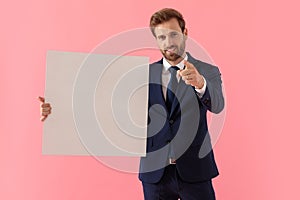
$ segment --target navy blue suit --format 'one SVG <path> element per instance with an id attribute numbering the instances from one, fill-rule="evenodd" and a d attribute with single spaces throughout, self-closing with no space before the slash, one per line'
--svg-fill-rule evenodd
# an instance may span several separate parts
<path id="1" fill-rule="evenodd" d="M 191 183 L 195 182 L 208 181 L 217 176 L 218 172 L 214 157 L 208 132 L 207 119 L 206 115 L 208 110 L 214 113 L 220 113 L 224 106 L 224 101 L 222 91 L 222 86 L 221 75 L 217 67 L 208 64 L 195 59 L 188 53 L 188 61 L 194 65 L 197 69 L 205 78 L 207 85 L 204 95 L 200 98 L 193 87 L 184 83 L 181 79 L 175 92 L 177 99 L 173 104 L 170 112 L 167 111 L 161 85 L 161 76 L 163 67 L 162 60 L 150 65 L 149 75 L 148 127 L 147 150 L 147 156 L 140 159 L 140 168 L 139 179 L 144 183 L 157 183 L 162 179 L 165 169 L 169 162 L 169 151 L 171 145 L 176 159 L 176 170 L 179 176 L 183 181 Z M 199 156 L 200 148 L 202 153 Z"/>

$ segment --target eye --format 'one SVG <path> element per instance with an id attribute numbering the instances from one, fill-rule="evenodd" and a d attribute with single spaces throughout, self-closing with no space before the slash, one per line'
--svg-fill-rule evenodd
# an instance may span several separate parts
<path id="1" fill-rule="evenodd" d="M 159 35 L 157 38 L 160 40 L 165 40 L 166 38 L 166 36 L 164 35 Z"/>
<path id="2" fill-rule="evenodd" d="M 178 36 L 178 33 L 176 32 L 171 32 L 170 36 L 173 38 Z"/>

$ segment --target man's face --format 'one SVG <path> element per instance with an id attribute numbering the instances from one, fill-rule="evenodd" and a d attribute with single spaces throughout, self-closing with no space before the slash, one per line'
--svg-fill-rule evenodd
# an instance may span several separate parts
<path id="1" fill-rule="evenodd" d="M 178 22 L 177 19 L 174 18 L 172 19 L 156 26 L 154 31 L 156 36 L 156 40 L 160 49 L 160 50 L 165 58 L 170 61 L 174 62 L 180 59 L 183 55 L 185 51 L 185 43 L 187 34 L 187 30 L 185 29 L 183 33 L 182 32 Z"/>

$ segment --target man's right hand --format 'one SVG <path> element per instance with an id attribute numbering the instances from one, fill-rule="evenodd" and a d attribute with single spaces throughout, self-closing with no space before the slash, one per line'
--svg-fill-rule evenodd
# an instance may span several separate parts
<path id="1" fill-rule="evenodd" d="M 49 114 L 51 114 L 51 108 L 52 110 L 50 103 L 45 103 L 45 98 L 40 96 L 38 98 L 41 103 L 40 106 L 40 111 L 41 117 L 40 119 L 42 122 L 45 121 Z"/>

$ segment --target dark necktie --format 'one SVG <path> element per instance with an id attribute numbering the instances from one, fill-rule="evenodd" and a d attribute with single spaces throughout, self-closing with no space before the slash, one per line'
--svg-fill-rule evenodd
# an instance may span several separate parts
<path id="1" fill-rule="evenodd" d="M 173 66 L 169 68 L 169 70 L 171 74 L 170 80 L 168 84 L 166 98 L 166 105 L 169 112 L 170 114 L 172 106 L 172 105 L 175 99 L 175 93 L 178 85 L 178 81 L 176 76 L 177 72 L 179 69 L 177 66 Z"/>

